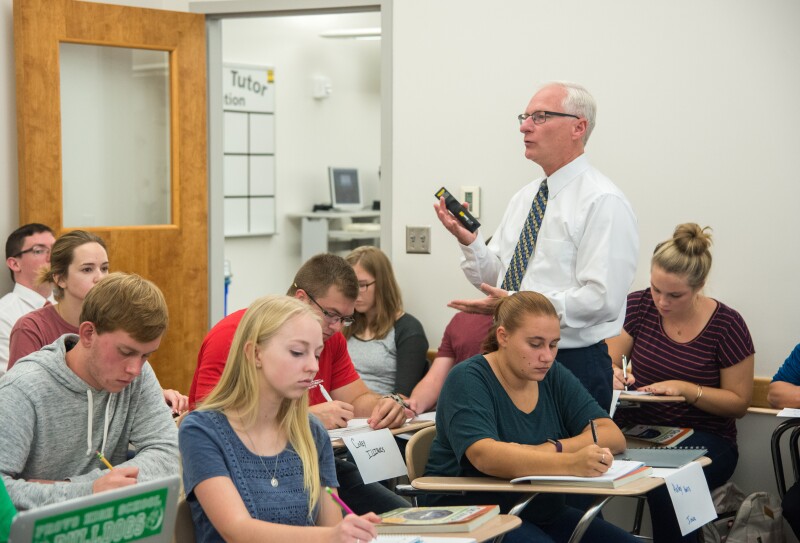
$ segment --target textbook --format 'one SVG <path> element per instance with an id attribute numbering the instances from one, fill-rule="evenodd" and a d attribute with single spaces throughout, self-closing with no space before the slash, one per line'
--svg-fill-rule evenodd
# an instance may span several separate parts
<path id="1" fill-rule="evenodd" d="M 459 506 L 417 507 L 400 508 L 381 514 L 381 523 L 376 526 L 379 534 L 423 533 L 453 532 L 468 532 L 473 530 L 499 514 L 499 506 L 495 505 Z"/>
<path id="2" fill-rule="evenodd" d="M 621 429 L 624 435 L 628 437 L 646 441 L 660 445 L 667 446 L 673 446 L 679 444 L 693 434 L 693 429 L 689 428 L 670 427 L 666 426 L 636 425 L 628 425 Z"/>
<path id="3" fill-rule="evenodd" d="M 652 468 L 637 461 L 614 460 L 606 473 L 596 477 L 562 476 L 549 475 L 520 477 L 511 480 L 511 483 L 529 482 L 535 484 L 562 486 L 575 486 L 599 488 L 616 488 L 652 474 Z"/>

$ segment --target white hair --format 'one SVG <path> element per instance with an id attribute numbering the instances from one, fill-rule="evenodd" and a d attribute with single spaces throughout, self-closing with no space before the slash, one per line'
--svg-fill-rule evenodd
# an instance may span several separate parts
<path id="1" fill-rule="evenodd" d="M 552 87 L 550 86 L 559 87 L 565 89 L 566 95 L 562 103 L 563 108 L 565 113 L 577 115 L 587 120 L 587 129 L 582 139 L 584 146 L 586 145 L 595 125 L 596 113 L 597 106 L 593 97 L 586 88 L 579 84 L 567 81 L 552 81 L 543 85 L 541 88 Z"/>

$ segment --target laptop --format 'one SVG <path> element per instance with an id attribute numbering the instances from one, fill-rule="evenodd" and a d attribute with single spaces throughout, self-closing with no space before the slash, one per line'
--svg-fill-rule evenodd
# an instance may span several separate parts
<path id="1" fill-rule="evenodd" d="M 172 476 L 54 504 L 19 513 L 15 518 L 10 529 L 9 543 L 40 543 L 60 541 L 74 542 L 83 541 L 111 541 L 118 543 L 133 541 L 144 543 L 171 543 L 173 539 L 178 497 L 180 488 L 180 477 Z"/>

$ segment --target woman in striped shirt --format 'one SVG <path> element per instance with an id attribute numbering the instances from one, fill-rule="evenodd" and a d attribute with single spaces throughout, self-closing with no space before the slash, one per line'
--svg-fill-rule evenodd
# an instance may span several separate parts
<path id="1" fill-rule="evenodd" d="M 725 483 L 734 472 L 738 459 L 735 419 L 743 417 L 751 401 L 754 366 L 754 347 L 748 327 L 737 311 L 702 293 L 711 265 L 711 234 L 695 223 L 684 223 L 676 228 L 673 237 L 657 246 L 651 261 L 651 288 L 629 294 L 625 322 L 620 336 L 608 340 L 609 351 L 615 366 L 615 387 L 620 388 L 625 384 L 660 395 L 685 397 L 685 402 L 645 404 L 636 409 L 618 411 L 615 418 L 619 425 L 642 424 L 689 427 L 695 431 L 681 446 L 704 446 L 713 462 L 703 470 L 711 490 Z M 682 541 L 674 513 L 665 514 L 664 508 L 672 508 L 664 488 L 648 494 L 655 541 Z M 623 354 L 631 360 L 632 370 L 624 380 L 621 368 Z M 694 541 L 695 532 L 682 540 Z"/>

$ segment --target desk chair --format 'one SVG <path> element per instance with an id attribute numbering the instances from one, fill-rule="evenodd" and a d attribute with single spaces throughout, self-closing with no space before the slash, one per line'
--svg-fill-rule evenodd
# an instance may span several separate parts
<path id="1" fill-rule="evenodd" d="M 413 488 L 410 483 L 415 479 L 422 476 L 425 470 L 432 442 L 436 435 L 436 426 L 430 426 L 414 433 L 407 443 L 405 450 L 405 459 L 407 467 L 409 484 L 400 484 L 395 486 L 395 492 L 402 496 L 406 496 L 411 497 L 414 506 L 418 506 L 417 496 L 427 493 Z"/>
<path id="2" fill-rule="evenodd" d="M 777 426 L 773 433 L 771 440 L 771 448 L 773 463 L 777 486 L 780 498 L 783 499 L 787 489 L 787 487 L 781 450 L 781 439 L 783 435 L 790 430 L 792 430 L 789 439 L 789 451 L 794 476 L 793 481 L 800 479 L 800 451 L 798 451 L 798 441 L 800 441 L 800 418 L 796 418 L 786 420 Z"/>
<path id="3" fill-rule="evenodd" d="M 195 532 L 190 508 L 188 503 L 185 498 L 181 498 L 178 503 L 174 535 L 174 543 L 185 543 L 195 541 Z"/>

